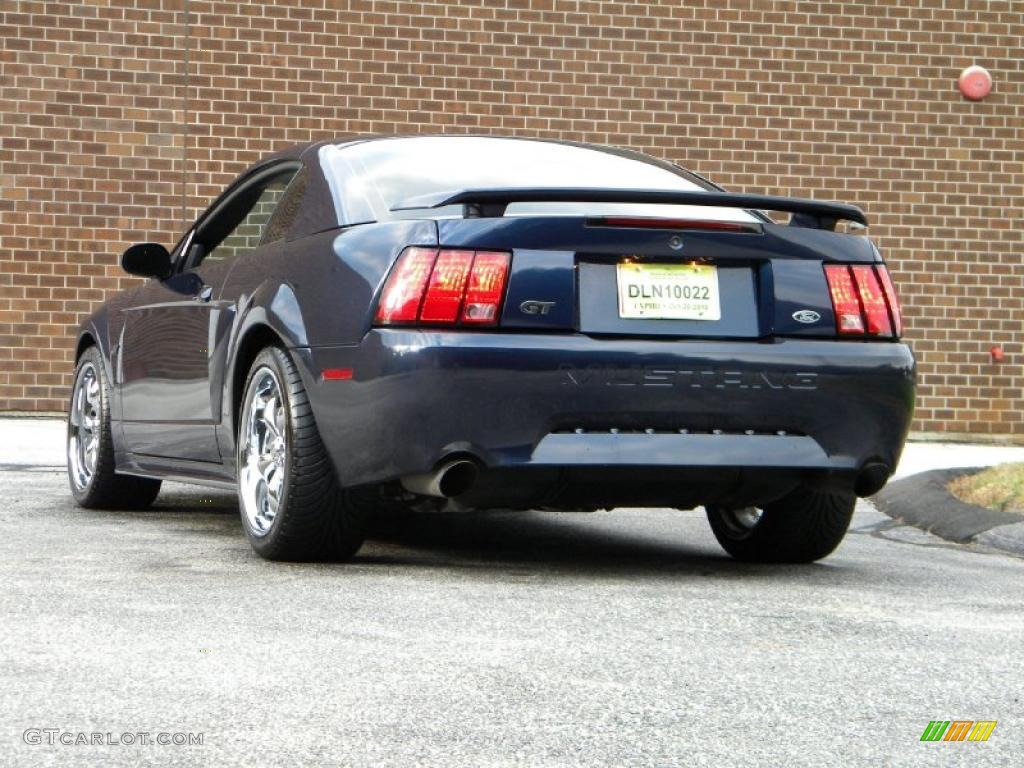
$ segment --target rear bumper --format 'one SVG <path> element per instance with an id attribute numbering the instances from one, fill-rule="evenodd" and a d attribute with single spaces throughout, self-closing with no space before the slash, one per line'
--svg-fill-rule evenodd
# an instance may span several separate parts
<path id="1" fill-rule="evenodd" d="M 619 470 L 639 469 L 635 477 L 653 487 L 651 502 L 671 504 L 672 487 L 700 479 L 731 478 L 732 485 L 756 484 L 774 476 L 783 484 L 813 476 L 818 481 L 850 487 L 866 464 L 895 468 L 909 427 L 914 401 L 914 358 L 906 344 L 781 339 L 767 343 L 741 341 L 608 339 L 568 333 L 559 335 L 373 330 L 360 345 L 295 349 L 319 428 L 344 485 L 373 483 L 429 471 L 455 453 L 472 456 L 492 475 L 520 472 L 518 483 L 600 483 Z M 319 372 L 326 368 L 351 368 L 352 380 L 321 382 Z"/>

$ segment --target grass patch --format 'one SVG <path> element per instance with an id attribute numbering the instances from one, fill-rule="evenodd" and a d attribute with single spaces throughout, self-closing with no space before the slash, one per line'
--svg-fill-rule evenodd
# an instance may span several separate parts
<path id="1" fill-rule="evenodd" d="M 1024 463 L 1010 463 L 996 466 L 973 475 L 958 477 L 947 485 L 950 492 L 963 501 L 998 511 L 1024 513 Z"/>

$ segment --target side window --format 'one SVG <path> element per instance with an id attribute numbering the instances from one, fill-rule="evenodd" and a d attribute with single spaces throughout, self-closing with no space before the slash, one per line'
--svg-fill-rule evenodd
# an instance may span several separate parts
<path id="1" fill-rule="evenodd" d="M 230 260 L 247 252 L 266 242 L 265 231 L 295 172 L 291 170 L 267 179 L 267 184 L 243 194 L 238 205 L 221 214 L 229 219 L 225 222 L 213 222 L 202 228 L 211 230 L 210 235 L 203 244 L 210 249 L 202 259 L 203 263 Z M 227 233 L 221 236 L 213 231 L 228 229 Z"/>
<path id="2" fill-rule="evenodd" d="M 289 233 L 299 213 L 305 193 L 309 173 L 307 167 L 303 166 L 291 180 L 282 195 L 269 221 L 264 229 L 260 244 L 263 245 L 285 239 Z"/>

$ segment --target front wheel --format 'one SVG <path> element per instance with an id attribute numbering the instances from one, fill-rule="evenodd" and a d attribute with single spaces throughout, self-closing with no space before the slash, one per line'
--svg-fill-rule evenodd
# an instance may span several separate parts
<path id="1" fill-rule="evenodd" d="M 706 511 L 714 535 L 723 548 L 735 559 L 752 562 L 807 563 L 823 558 L 832 552 L 843 539 L 851 521 L 856 501 L 854 494 L 823 492 L 800 487 L 781 499 L 761 508 L 754 507 L 736 508 L 708 504 Z"/>
<path id="2" fill-rule="evenodd" d="M 86 508 L 127 509 L 145 509 L 154 501 L 161 487 L 160 480 L 117 474 L 110 418 L 110 389 L 106 378 L 102 355 L 94 345 L 83 352 L 77 363 L 67 419 L 67 464 L 70 487 L 77 504 Z"/>
<path id="3" fill-rule="evenodd" d="M 255 552 L 266 559 L 291 561 L 344 560 L 354 555 L 364 540 L 364 520 L 369 508 L 361 495 L 339 486 L 333 465 L 322 442 L 299 374 L 289 355 L 277 346 L 263 349 L 251 366 L 238 421 L 237 448 L 238 484 L 243 528 Z"/>

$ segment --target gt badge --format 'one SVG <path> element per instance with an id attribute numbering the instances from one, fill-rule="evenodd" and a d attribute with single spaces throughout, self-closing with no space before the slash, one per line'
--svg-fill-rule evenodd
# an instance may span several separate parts
<path id="1" fill-rule="evenodd" d="M 557 302 L 549 301 L 526 300 L 520 303 L 519 308 L 522 313 L 529 315 L 547 315 Z"/>

